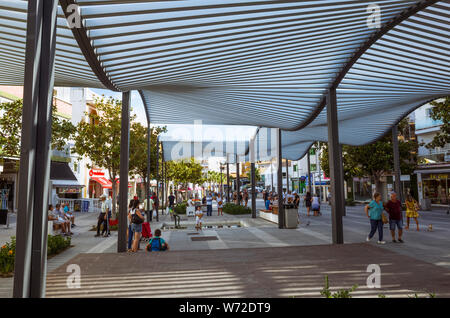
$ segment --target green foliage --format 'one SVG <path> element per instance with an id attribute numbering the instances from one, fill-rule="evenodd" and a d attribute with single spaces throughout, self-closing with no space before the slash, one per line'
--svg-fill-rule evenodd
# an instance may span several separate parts
<path id="1" fill-rule="evenodd" d="M 345 205 L 348 206 L 355 206 L 355 201 L 354 203 L 353 199 L 346 199 L 345 201 Z"/>
<path id="2" fill-rule="evenodd" d="M 443 122 L 442 123 L 440 130 L 434 137 L 432 141 L 426 145 L 426 148 L 430 149 L 438 147 L 443 147 L 450 142 L 450 96 L 446 96 L 444 100 L 440 101 L 434 101 L 430 103 L 433 107 L 430 112 L 430 117 L 434 120 Z"/>
<path id="3" fill-rule="evenodd" d="M 15 237 L 11 237 L 11 242 L 9 242 L 4 245 L 0 248 L 0 274 L 5 275 L 7 275 L 13 272 L 14 268 L 16 245 Z"/>
<path id="4" fill-rule="evenodd" d="M 48 241 L 47 256 L 50 256 L 55 255 L 59 253 L 69 247 L 70 247 L 71 243 L 71 237 L 69 236 L 65 237 L 57 235 L 56 236 L 48 235 Z"/>
<path id="5" fill-rule="evenodd" d="M 82 121 L 77 125 L 74 139 L 75 143 L 73 151 L 82 157 L 86 157 L 90 159 L 93 165 L 87 168 L 101 167 L 109 171 L 108 172 L 112 184 L 113 196 L 112 212 L 116 215 L 116 180 L 119 176 L 120 170 L 120 150 L 121 128 L 121 114 L 122 102 L 112 97 L 106 98 L 104 97 L 95 99 L 94 104 L 96 111 L 91 113 L 85 113 L 88 118 L 88 121 Z M 131 116 L 130 121 L 134 120 L 135 116 Z"/>
<path id="6" fill-rule="evenodd" d="M 131 123 L 130 136 L 130 168 L 129 166 L 130 175 L 137 175 L 144 179 L 144 182 L 147 182 L 146 178 L 147 174 L 148 153 L 147 148 L 148 144 L 147 142 L 148 128 L 137 122 Z M 156 143 L 158 136 L 162 133 L 167 131 L 167 127 L 151 127 L 150 130 L 151 137 L 150 142 L 150 178 L 153 179 L 156 177 L 156 169 L 157 153 L 159 150 L 160 166 L 161 168 L 162 156 L 161 148 L 157 149 Z"/>
<path id="7" fill-rule="evenodd" d="M 334 293 L 331 292 L 329 286 L 329 282 L 328 275 L 326 275 L 325 278 L 325 286 L 321 292 L 319 293 L 326 298 L 351 298 L 351 292 L 355 291 L 358 287 L 358 285 L 354 285 L 349 289 L 341 289 Z"/>
<path id="8" fill-rule="evenodd" d="M 188 183 L 198 184 L 204 181 L 202 171 L 203 168 L 201 164 L 196 162 L 194 158 L 189 159 L 191 160 L 173 161 L 166 162 L 167 176 L 168 179 L 173 181 L 177 185 L 181 185 L 184 187 L 186 187 Z"/>
<path id="9" fill-rule="evenodd" d="M 23 99 L 18 99 L 14 101 L 5 103 L 0 103 L 0 112 L 2 115 L 0 118 L 0 156 L 9 156 L 16 157 L 20 155 L 21 133 L 22 119 Z M 66 147 L 68 141 L 75 132 L 75 127 L 71 122 L 56 115 L 57 109 L 55 105 L 52 105 L 52 127 L 51 144 L 52 148 L 61 151 Z"/>
<path id="10" fill-rule="evenodd" d="M 251 214 L 251 209 L 248 207 L 243 206 L 234 204 L 232 203 L 225 203 L 223 206 L 223 212 L 233 215 L 238 215 Z"/>
<path id="11" fill-rule="evenodd" d="M 174 211 L 177 214 L 186 214 L 187 204 L 188 203 L 182 202 L 184 203 L 180 203 L 176 205 L 175 204 Z"/>
<path id="12" fill-rule="evenodd" d="M 0 274 L 4 275 L 8 275 L 14 271 L 14 267 L 16 250 L 16 242 L 15 237 L 11 237 L 11 241 L 7 243 L 0 248 Z M 59 253 L 67 248 L 71 246 L 71 237 L 67 237 L 57 236 L 48 235 L 47 246 L 47 256 L 55 255 Z"/>
<path id="13" fill-rule="evenodd" d="M 352 177 L 360 177 L 369 176 L 373 177 L 375 184 L 379 185 L 381 177 L 392 172 L 393 168 L 393 155 L 392 134 L 388 134 L 377 141 L 367 145 L 359 146 L 354 146 L 342 145 L 342 154 L 344 169 L 344 176 L 345 180 L 350 181 Z M 404 141 L 400 137 L 399 142 L 400 166 L 402 174 L 410 174 L 415 170 L 417 159 L 416 151 L 418 145 L 416 141 Z M 322 142 L 322 152 L 320 160 L 321 166 L 327 176 L 329 174 L 328 144 Z M 402 121 L 399 125 L 399 132 L 405 131 L 404 125 L 408 125 L 407 121 Z"/>

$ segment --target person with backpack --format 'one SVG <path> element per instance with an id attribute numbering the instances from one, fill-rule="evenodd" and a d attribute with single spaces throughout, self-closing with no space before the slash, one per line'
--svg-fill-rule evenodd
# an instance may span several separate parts
<path id="1" fill-rule="evenodd" d="M 146 249 L 148 252 L 157 251 L 165 251 L 169 250 L 169 245 L 165 242 L 163 238 L 161 238 L 161 231 L 162 230 L 158 229 L 156 230 L 155 231 L 155 236 L 150 240 L 148 245 L 147 245 Z"/>
<path id="2" fill-rule="evenodd" d="M 144 221 L 144 217 L 139 209 L 139 201 L 135 199 L 133 206 L 128 215 L 131 225 L 131 230 L 134 234 L 134 238 L 132 243 L 132 247 L 131 251 L 133 252 L 137 252 L 139 248 L 138 244 L 139 244 L 140 239 L 142 231 L 142 224 Z"/>

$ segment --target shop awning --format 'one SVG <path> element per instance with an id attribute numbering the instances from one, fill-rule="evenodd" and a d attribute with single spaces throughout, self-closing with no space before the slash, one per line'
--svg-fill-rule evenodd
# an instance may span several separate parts
<path id="1" fill-rule="evenodd" d="M 52 161 L 50 169 L 50 179 L 52 182 L 53 186 L 64 187 L 85 187 L 82 185 L 80 185 L 77 179 L 69 166 L 67 162 L 60 162 Z"/>
<path id="2" fill-rule="evenodd" d="M 108 179 L 104 177 L 91 177 L 90 179 L 99 183 L 102 187 L 103 188 L 111 189 L 112 187 L 112 182 Z"/>
<path id="3" fill-rule="evenodd" d="M 84 185 L 80 185 L 77 180 L 51 180 L 52 182 L 53 187 L 59 187 L 76 188 L 80 188 L 85 187 Z"/>
<path id="4" fill-rule="evenodd" d="M 104 177 L 91 177 L 90 179 L 95 181 L 99 183 L 102 187 L 102 188 L 107 189 L 112 189 L 112 182 L 108 179 Z M 129 188 L 132 187 L 130 183 L 128 185 Z M 118 179 L 117 182 L 118 185 L 120 183 Z"/>

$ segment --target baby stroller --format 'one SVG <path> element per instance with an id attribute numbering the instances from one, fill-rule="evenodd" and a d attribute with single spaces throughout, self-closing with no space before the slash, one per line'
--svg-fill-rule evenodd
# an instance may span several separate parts
<path id="1" fill-rule="evenodd" d="M 143 223 L 142 224 L 142 234 L 141 241 L 148 242 L 149 242 L 153 235 L 152 234 L 149 222 L 145 222 Z"/>

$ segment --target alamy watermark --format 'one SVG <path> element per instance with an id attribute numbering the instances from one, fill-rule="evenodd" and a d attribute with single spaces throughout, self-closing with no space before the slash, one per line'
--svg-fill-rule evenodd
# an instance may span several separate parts
<path id="1" fill-rule="evenodd" d="M 71 264 L 67 266 L 66 273 L 70 273 L 66 280 L 66 282 L 67 288 L 72 289 L 76 289 L 81 288 L 81 269 L 79 265 L 75 264 Z"/>

